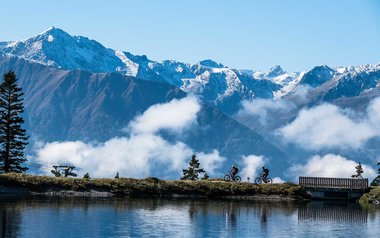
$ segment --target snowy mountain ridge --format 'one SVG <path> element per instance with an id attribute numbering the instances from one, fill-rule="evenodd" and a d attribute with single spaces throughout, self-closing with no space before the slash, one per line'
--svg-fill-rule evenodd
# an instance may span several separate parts
<path id="1" fill-rule="evenodd" d="M 128 52 L 106 48 L 95 40 L 80 36 L 72 36 L 58 28 L 52 27 L 36 36 L 23 40 L 7 42 L 0 42 L 0 57 L 11 56 L 20 57 L 24 59 L 57 68 L 68 69 L 66 70 L 80 69 L 95 73 L 102 72 L 116 72 L 126 75 L 152 81 L 162 81 L 180 88 L 185 92 L 197 94 L 216 105 L 227 104 L 223 107 L 236 107 L 243 100 L 250 100 L 254 98 L 280 98 L 293 92 L 300 86 L 305 86 L 315 88 L 333 79 L 336 81 L 358 77 L 358 75 L 369 74 L 380 71 L 380 64 L 331 68 L 325 65 L 315 67 L 309 71 L 297 72 L 287 72 L 278 65 L 274 66 L 267 72 L 263 72 L 251 70 L 238 70 L 227 67 L 210 59 L 204 60 L 194 64 L 184 63 L 172 60 L 166 60 L 159 62 L 151 60 L 146 56 L 134 55 Z M 223 111 L 233 111 L 227 109 Z"/>

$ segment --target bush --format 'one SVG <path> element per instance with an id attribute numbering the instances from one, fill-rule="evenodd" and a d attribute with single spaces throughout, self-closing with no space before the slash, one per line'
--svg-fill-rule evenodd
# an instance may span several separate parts
<path id="1" fill-rule="evenodd" d="M 84 174 L 83 179 L 91 179 L 89 173 L 85 173 L 87 174 Z"/>

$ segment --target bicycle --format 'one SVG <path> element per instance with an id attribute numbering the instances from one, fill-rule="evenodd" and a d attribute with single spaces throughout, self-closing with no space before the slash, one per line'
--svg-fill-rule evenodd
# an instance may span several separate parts
<path id="1" fill-rule="evenodd" d="M 255 179 L 255 183 L 258 184 L 264 183 L 268 184 L 266 183 L 272 184 L 273 182 L 274 181 L 270 178 L 265 178 L 263 177 L 263 173 L 260 173 L 260 176 Z"/>
<path id="2" fill-rule="evenodd" d="M 224 176 L 224 181 L 229 182 L 229 181 L 238 182 L 238 183 L 241 182 L 241 177 L 239 176 L 232 176 L 231 172 L 230 174 L 228 174 Z"/>
<path id="3" fill-rule="evenodd" d="M 354 174 L 356 175 L 351 175 L 351 178 L 356 179 L 364 179 L 361 174 Z"/>

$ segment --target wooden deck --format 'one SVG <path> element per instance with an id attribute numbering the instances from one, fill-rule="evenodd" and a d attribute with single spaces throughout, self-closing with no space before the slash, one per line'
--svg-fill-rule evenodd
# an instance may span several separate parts
<path id="1" fill-rule="evenodd" d="M 360 197 L 368 188 L 368 179 L 361 179 L 339 178 L 313 177 L 299 177 L 299 185 L 314 198 L 323 199 L 356 199 Z"/>

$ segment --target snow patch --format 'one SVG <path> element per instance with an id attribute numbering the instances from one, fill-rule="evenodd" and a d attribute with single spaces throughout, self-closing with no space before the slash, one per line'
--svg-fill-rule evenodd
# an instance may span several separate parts
<path id="1" fill-rule="evenodd" d="M 51 35 L 49 35 L 47 40 L 49 41 L 47 42 L 53 42 L 54 41 L 54 37 Z"/>
<path id="2" fill-rule="evenodd" d="M 126 68 L 127 69 L 120 68 L 122 67 L 117 68 L 118 71 L 125 71 L 125 74 L 129 76 L 134 76 L 135 78 L 138 72 L 139 66 L 139 65 L 128 58 L 125 53 L 119 50 L 116 50 L 115 53 L 116 56 L 125 64 Z"/>

